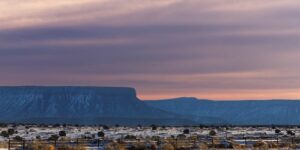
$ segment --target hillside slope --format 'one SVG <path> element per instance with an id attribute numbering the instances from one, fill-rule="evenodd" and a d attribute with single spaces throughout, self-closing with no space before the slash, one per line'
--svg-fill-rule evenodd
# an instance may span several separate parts
<path id="1" fill-rule="evenodd" d="M 220 118 L 224 119 L 227 123 L 231 124 L 242 125 L 269 125 L 273 124 L 284 125 L 300 125 L 300 101 L 294 100 L 257 100 L 235 101 L 221 101 L 203 100 L 199 100 L 195 98 L 178 98 L 176 99 L 163 100 L 155 101 L 145 101 L 150 106 L 159 109 L 184 115 L 191 115 L 213 117 Z"/>

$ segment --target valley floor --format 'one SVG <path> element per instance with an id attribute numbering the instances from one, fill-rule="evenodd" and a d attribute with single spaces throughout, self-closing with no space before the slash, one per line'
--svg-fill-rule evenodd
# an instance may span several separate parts
<path id="1" fill-rule="evenodd" d="M 178 149 L 182 150 L 201 149 L 251 149 L 255 148 L 264 149 L 296 149 L 300 148 L 300 129 L 296 127 L 206 127 L 202 126 L 198 127 L 159 127 L 154 125 L 150 127 L 123 127 L 93 126 L 52 125 L 7 125 L 0 128 L 0 149 L 27 149 L 37 147 L 44 147 L 45 150 L 50 147 L 62 147 L 71 149 L 74 148 L 88 149 L 95 150 L 115 148 L 122 149 L 152 149 L 171 150 Z"/>

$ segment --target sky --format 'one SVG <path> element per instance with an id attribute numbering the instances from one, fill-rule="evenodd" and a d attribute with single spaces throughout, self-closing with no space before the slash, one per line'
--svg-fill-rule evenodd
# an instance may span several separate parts
<path id="1" fill-rule="evenodd" d="M 0 85 L 45 85 L 54 86 L 58 85 L 99 86 L 121 86 L 136 88 L 139 98 L 145 100 L 163 99 L 178 97 L 195 97 L 203 99 L 228 100 L 267 99 L 300 99 L 300 0 L 253 0 L 249 1 L 239 0 L 75 0 L 61 0 L 57 1 L 49 0 L 0 0 Z"/>

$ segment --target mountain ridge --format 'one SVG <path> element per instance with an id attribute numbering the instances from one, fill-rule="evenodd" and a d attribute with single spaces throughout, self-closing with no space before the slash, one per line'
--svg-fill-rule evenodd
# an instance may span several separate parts
<path id="1" fill-rule="evenodd" d="M 183 116 L 181 116 L 150 107 L 136 97 L 136 92 L 134 88 L 120 87 L 89 87 L 83 86 L 79 87 L 69 86 L 13 86 L 8 87 L 4 86 L 0 88 L 0 122 L 17 122 L 56 123 L 69 123 L 106 124 L 113 123 L 129 125 L 135 122 L 140 124 L 153 122 L 158 124 L 161 123 L 166 124 L 165 120 L 169 120 L 169 125 L 196 124 L 191 120 L 187 119 Z"/>
<path id="2" fill-rule="evenodd" d="M 146 101 L 147 104 L 152 107 L 170 112 L 175 112 L 179 114 L 190 115 L 203 116 L 207 116 L 219 118 L 223 119 L 230 124 L 239 125 L 269 125 L 273 124 L 284 125 L 300 125 L 300 100 L 254 100 L 232 101 L 224 101 L 202 100 L 198 100 L 194 98 L 188 98 L 184 97 L 182 98 L 170 99 L 166 100 L 156 101 Z"/>
<path id="3" fill-rule="evenodd" d="M 172 125 L 197 125 L 201 124 L 216 125 L 224 124 L 243 125 L 265 125 L 276 124 L 280 125 L 284 124 L 295 125 L 300 125 L 300 100 L 259 100 L 227 101 L 217 101 L 205 99 L 199 99 L 191 97 L 184 97 L 172 99 L 142 101 L 137 98 L 135 89 L 128 87 L 100 87 L 78 86 L 0 86 L 0 122 L 40 123 L 99 124 L 116 124 L 133 125 L 142 124 L 147 125 L 151 124 Z"/>

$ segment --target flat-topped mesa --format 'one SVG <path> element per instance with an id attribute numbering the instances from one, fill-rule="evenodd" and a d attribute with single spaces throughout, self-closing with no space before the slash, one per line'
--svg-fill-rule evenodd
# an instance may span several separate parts
<path id="1" fill-rule="evenodd" d="M 136 93 L 133 88 L 117 87 L 87 87 L 57 86 L 53 87 L 37 86 L 18 86 L 14 87 L 0 87 L 0 119 L 11 117 L 16 118 L 27 118 L 58 117 L 62 116 L 67 117 L 96 117 L 109 115 L 114 116 L 125 114 L 128 109 L 138 109 L 134 106 L 138 106 L 140 102 L 136 97 Z M 128 116 L 133 115 L 127 113 Z"/>
<path id="2" fill-rule="evenodd" d="M 131 98 L 136 97 L 136 92 L 134 88 L 126 87 L 97 87 L 77 86 L 0 86 L 0 94 L 34 94 L 40 94 L 44 95 L 45 94 L 58 95 L 73 94 L 71 95 L 77 94 L 86 95 L 95 94 L 93 95 L 112 96 L 118 96 L 133 97 Z"/>
<path id="3" fill-rule="evenodd" d="M 174 119 L 177 115 L 147 106 L 144 102 L 139 100 L 136 96 L 136 92 L 134 88 L 120 87 L 105 87 L 61 86 L 18 86 L 14 87 L 4 86 L 0 87 L 0 122 L 36 123 L 49 123 L 94 124 L 123 124 L 132 125 L 143 124 L 168 123 L 166 124 L 186 123 L 187 119 Z"/>

